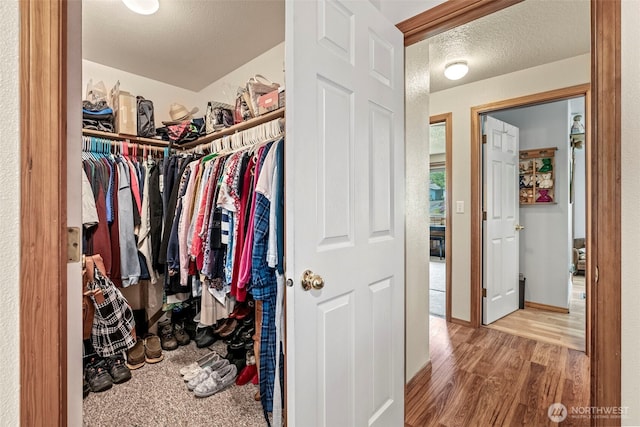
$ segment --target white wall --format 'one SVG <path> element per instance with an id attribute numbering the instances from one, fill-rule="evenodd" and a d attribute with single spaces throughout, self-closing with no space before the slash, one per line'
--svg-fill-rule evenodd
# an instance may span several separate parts
<path id="1" fill-rule="evenodd" d="M 520 128 L 520 150 L 540 148 L 556 147 L 554 172 L 555 178 L 555 204 L 541 205 L 523 205 L 519 210 L 519 223 L 526 227 L 520 233 L 520 254 L 519 261 L 520 271 L 526 278 L 525 300 L 568 309 L 570 274 L 569 269 L 571 250 L 569 219 L 571 212 L 569 202 L 569 147 L 568 136 L 569 132 L 568 113 L 568 100 L 544 104 L 489 113 L 489 115 Z"/>
<path id="2" fill-rule="evenodd" d="M 199 107 L 199 112 L 195 115 L 199 117 L 204 115 L 208 101 L 214 100 L 234 104 L 238 86 L 244 86 L 248 79 L 256 74 L 261 74 L 277 83 L 284 84 L 284 42 L 283 42 L 235 70 L 198 92 L 188 90 L 114 68 L 86 60 L 82 60 L 82 96 L 85 97 L 87 84 L 90 79 L 95 83 L 102 80 L 109 91 L 119 79 L 121 90 L 153 100 L 156 126 L 162 126 L 162 121 L 170 120 L 169 111 L 171 103 L 176 102 L 185 106 L 190 110 L 194 107 Z"/>
<path id="3" fill-rule="evenodd" d="M 428 233 L 429 201 L 429 84 L 428 61 L 428 44 L 422 43 L 406 47 L 405 66 L 405 149 L 406 198 L 405 217 L 405 251 L 406 255 L 405 268 L 405 315 L 406 381 L 410 380 L 429 360 L 429 237 Z"/>
<path id="4" fill-rule="evenodd" d="M 640 133 L 640 79 L 637 74 L 640 67 L 640 28 L 637 21 L 640 14 L 640 1 L 622 0 L 622 7 L 622 148 L 622 282 L 621 286 L 622 298 L 622 406 L 629 406 L 629 418 L 623 420 L 624 425 L 640 425 L 640 340 L 637 335 L 640 330 L 640 287 L 638 280 L 638 256 L 640 252 L 640 169 L 637 164 L 640 157 L 640 145 L 637 140 Z"/>
<path id="5" fill-rule="evenodd" d="M 4 425 L 19 425 L 19 306 L 20 187 L 19 82 L 19 2 L 16 0 L 0 1 L 0 26 L 3 30 L 0 40 L 0 111 L 3 111 L 3 118 L 0 122 L 0 136 L 2 157 L 11 161 L 6 161 L 0 169 L 0 222 L 0 234 L 2 241 L 0 248 L 0 269 L 2 276 L 3 308 L 0 312 L 0 363 L 4 371 L 0 379 L 0 419 Z"/>
<path id="6" fill-rule="evenodd" d="M 129 92 L 135 96 L 142 96 L 153 101 L 155 122 L 157 127 L 162 126 L 161 121 L 170 120 L 169 112 L 170 104 L 174 102 L 185 105 L 189 110 L 195 106 L 198 100 L 196 92 L 191 91 L 114 68 L 82 59 L 82 100 L 86 97 L 87 82 L 92 79 L 94 84 L 102 80 L 108 91 L 120 80 L 120 90 Z M 200 109 L 200 114 L 205 113 L 202 105 L 197 105 Z"/>
<path id="7" fill-rule="evenodd" d="M 246 84 L 247 80 L 256 74 L 260 74 L 274 82 L 284 85 L 284 65 L 285 51 L 283 42 L 250 61 L 198 92 L 197 97 L 198 105 L 206 107 L 207 102 L 214 100 L 228 103 L 234 106 L 238 87 Z"/>
<path id="8" fill-rule="evenodd" d="M 452 317 L 463 320 L 470 321 L 470 221 L 469 208 L 471 199 L 470 190 L 470 108 L 492 102 L 590 82 L 590 55 L 586 54 L 580 56 L 516 72 L 438 92 L 432 93 L 430 99 L 430 114 L 435 115 L 449 112 L 453 113 L 452 187 L 451 192 L 452 202 L 465 201 L 465 213 L 452 215 L 452 304 Z"/>

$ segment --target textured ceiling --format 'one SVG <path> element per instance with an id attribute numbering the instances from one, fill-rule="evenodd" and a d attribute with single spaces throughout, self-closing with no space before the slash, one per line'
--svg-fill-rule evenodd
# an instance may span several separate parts
<path id="1" fill-rule="evenodd" d="M 95 62 L 194 91 L 198 91 L 267 50 L 284 41 L 284 0 L 160 0 L 160 10 L 154 14 L 147 16 L 138 15 L 128 10 L 121 0 L 83 0 L 83 58 Z"/>
<path id="2" fill-rule="evenodd" d="M 590 9 L 589 1 L 581 0 L 527 0 L 503 10 L 436 36 L 421 43 L 429 43 L 430 83 L 431 93 L 457 86 L 587 53 L 590 51 Z M 466 60 L 469 66 L 469 73 L 460 80 L 452 81 L 445 78 L 443 72 L 446 64 L 461 59 Z"/>
<path id="3" fill-rule="evenodd" d="M 198 91 L 284 40 L 284 0 L 160 0 L 160 10 L 153 15 L 143 16 L 129 11 L 120 0 L 83 0 L 83 58 L 102 64 L 194 91 Z M 590 52 L 589 0 L 527 0 L 496 13 L 436 36 L 421 43 L 430 43 L 429 52 L 431 92 L 437 91 Z M 445 64 L 460 59 L 467 60 L 470 70 L 466 77 L 454 82 L 444 78 L 443 72 Z M 390 0 L 381 0 L 383 11 L 396 3 Z"/>

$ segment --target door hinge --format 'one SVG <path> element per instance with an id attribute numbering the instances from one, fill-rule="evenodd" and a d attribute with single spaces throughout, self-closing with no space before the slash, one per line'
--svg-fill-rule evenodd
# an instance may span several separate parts
<path id="1" fill-rule="evenodd" d="M 487 220 L 487 213 L 488 212 L 484 211 L 482 213 L 482 220 L 485 221 Z"/>
<path id="2" fill-rule="evenodd" d="M 482 291 L 482 297 L 486 297 L 487 296 L 487 292 L 486 288 L 483 288 Z"/>
<path id="3" fill-rule="evenodd" d="M 599 278 L 599 269 L 597 265 L 595 268 L 594 280 L 594 284 L 595 282 L 597 285 Z"/>
<path id="4" fill-rule="evenodd" d="M 68 263 L 80 262 L 81 258 L 81 233 L 79 227 L 68 227 L 67 252 L 68 255 L 67 260 Z"/>
<path id="5" fill-rule="evenodd" d="M 486 144 L 487 142 L 487 135 L 482 135 L 482 144 Z"/>

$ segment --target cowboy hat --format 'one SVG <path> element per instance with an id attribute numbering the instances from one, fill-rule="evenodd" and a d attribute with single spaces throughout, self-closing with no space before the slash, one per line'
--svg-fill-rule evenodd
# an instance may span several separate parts
<path id="1" fill-rule="evenodd" d="M 184 105 L 176 103 L 172 103 L 170 107 L 169 113 L 172 121 L 163 121 L 162 123 L 165 125 L 173 125 L 178 124 L 184 121 L 190 120 L 194 117 L 192 116 L 199 111 L 198 107 L 194 107 L 191 111 L 187 110 L 187 109 Z"/>

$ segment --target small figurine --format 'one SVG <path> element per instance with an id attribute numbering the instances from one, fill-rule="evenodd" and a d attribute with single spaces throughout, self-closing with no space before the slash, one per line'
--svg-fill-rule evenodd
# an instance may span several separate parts
<path id="1" fill-rule="evenodd" d="M 543 188 L 547 189 L 553 187 L 553 181 L 551 178 L 551 173 L 543 173 L 539 175 L 537 175 L 537 184 L 539 188 Z"/>

